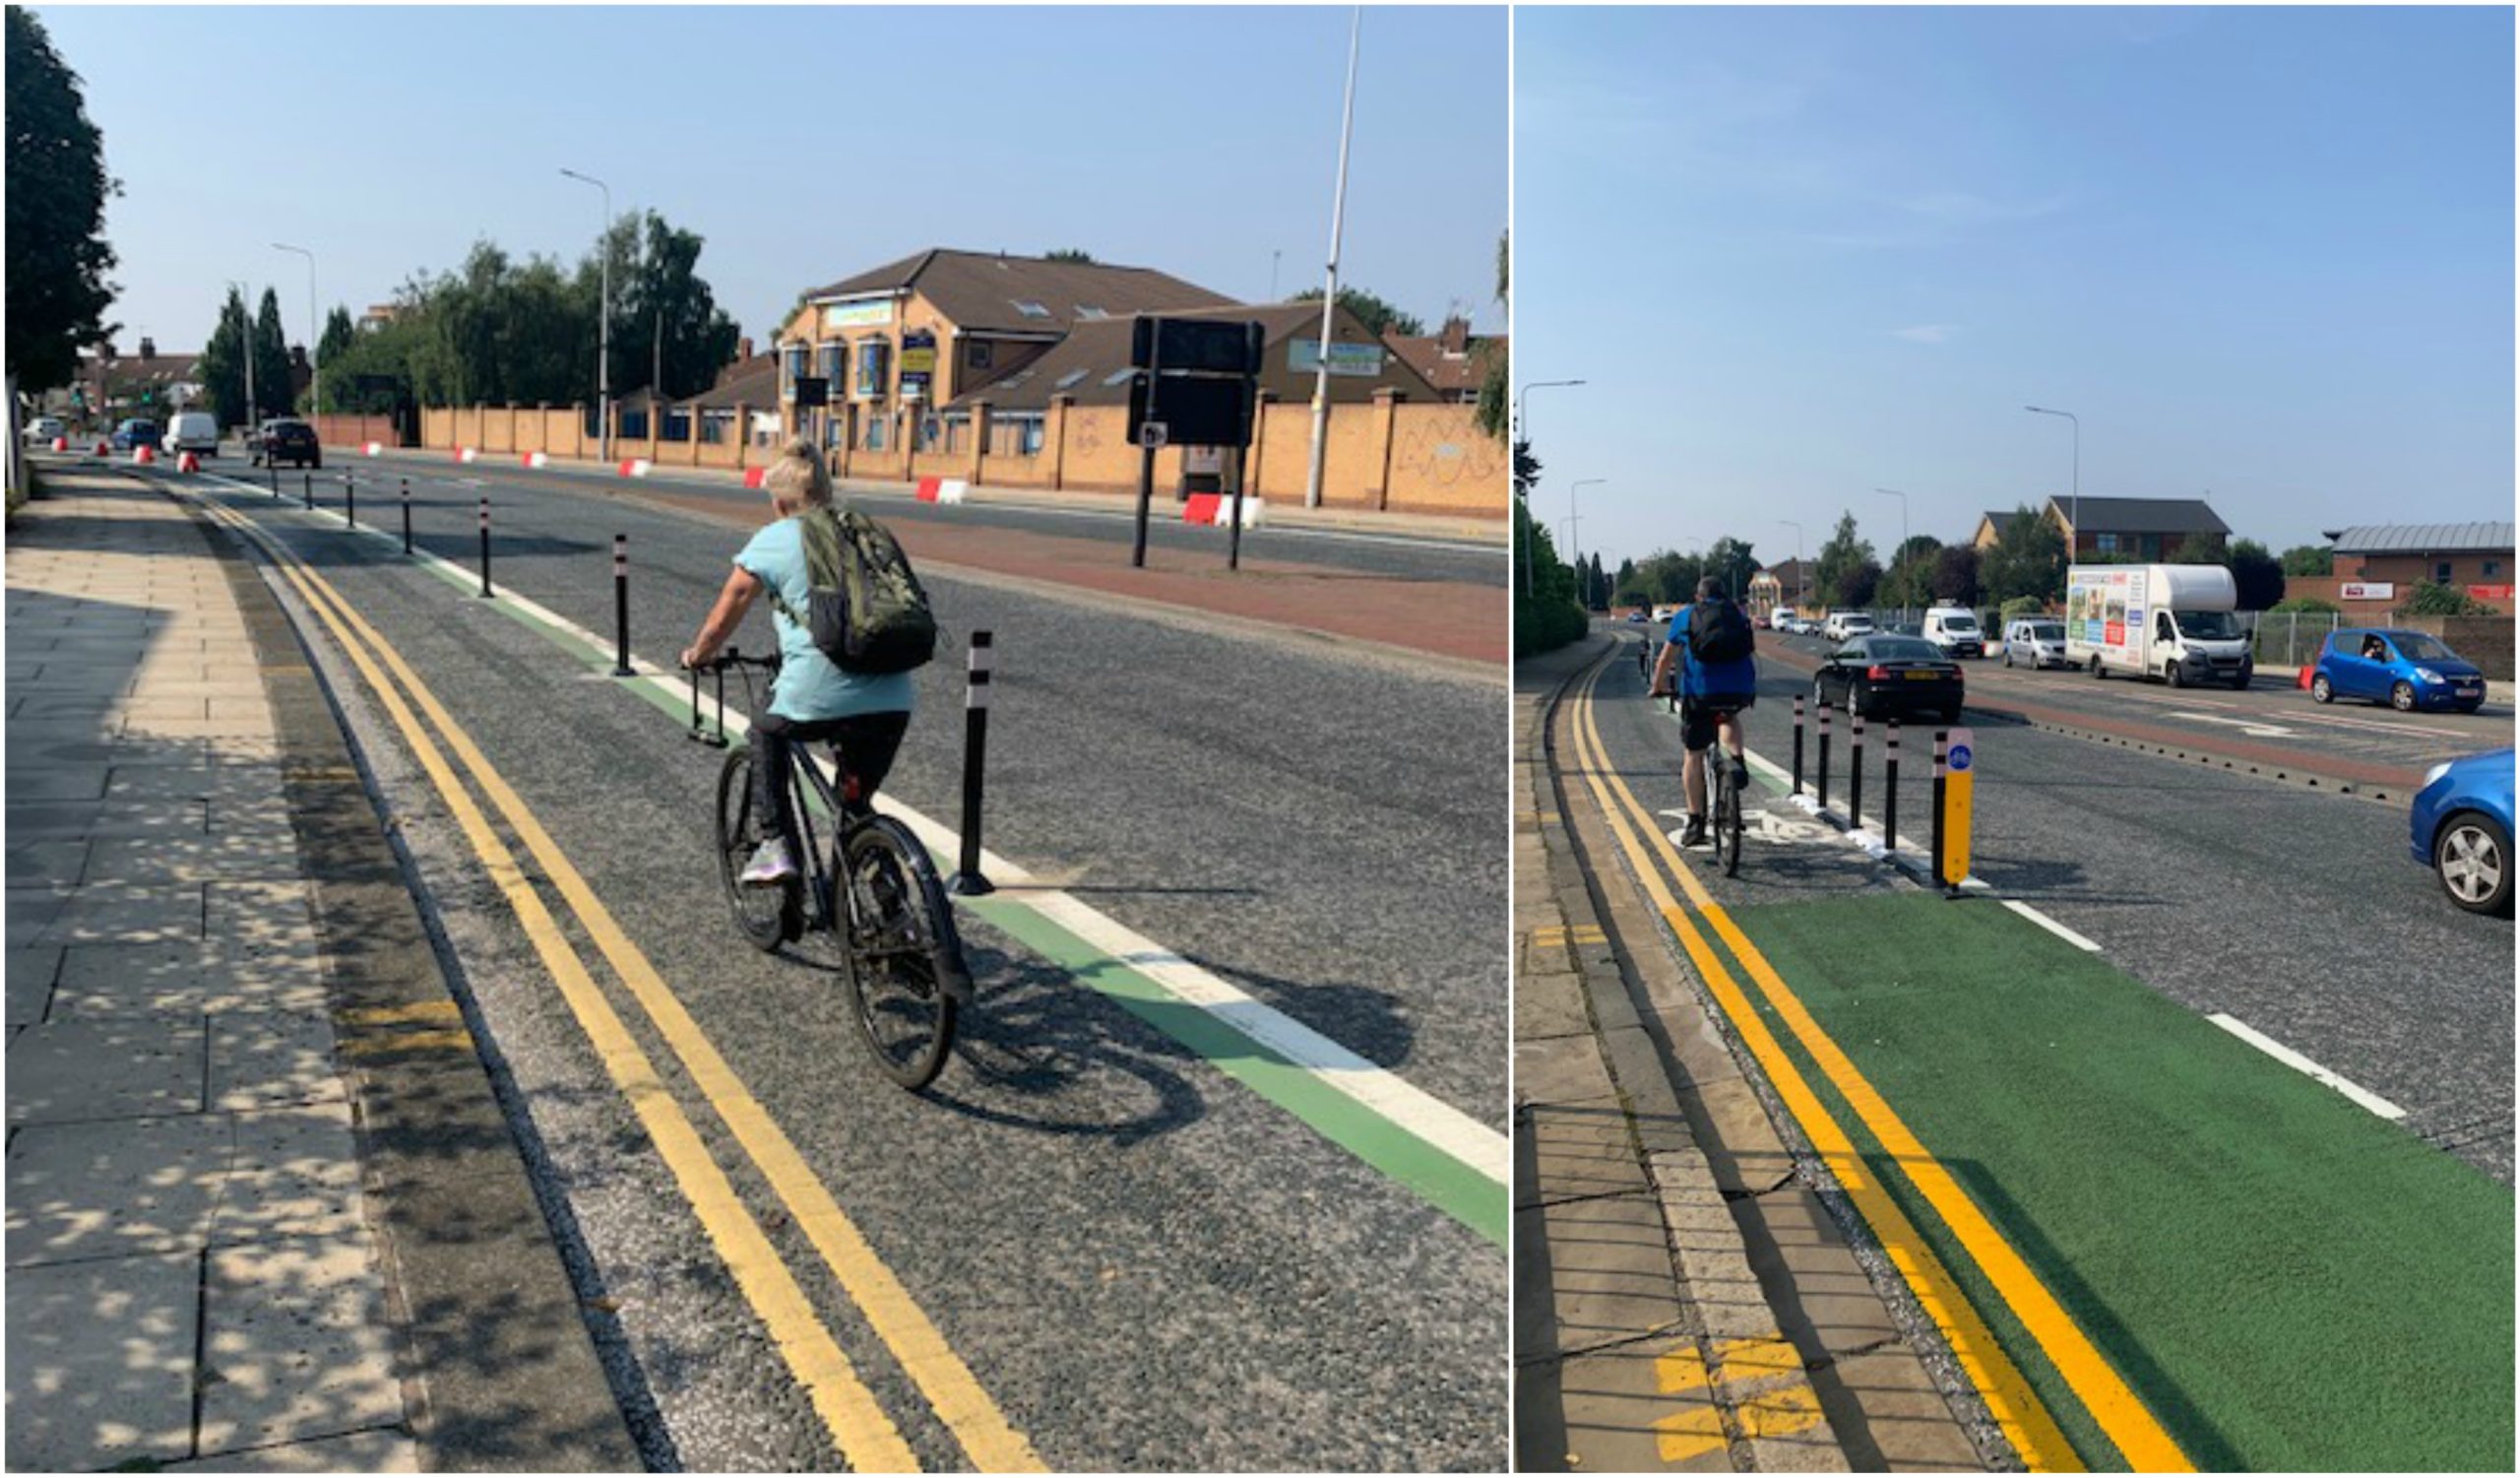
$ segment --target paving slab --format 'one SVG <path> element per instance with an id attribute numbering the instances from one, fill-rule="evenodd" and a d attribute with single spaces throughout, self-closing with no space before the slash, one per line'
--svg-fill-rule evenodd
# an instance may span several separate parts
<path id="1" fill-rule="evenodd" d="M 156 1117 L 200 1112 L 204 1105 L 205 1030 L 199 1017 L 53 1020 L 24 1029 L 8 1046 L 7 1121 L 12 1125 L 117 1118 Z"/>
<path id="2" fill-rule="evenodd" d="M 221 1247 L 276 1238 L 348 1236 L 365 1225 L 358 1149 L 347 1103 L 330 1102 L 243 1112 L 233 1114 L 233 1157 L 210 1233 L 211 1245 Z"/>
<path id="3" fill-rule="evenodd" d="M 53 999 L 64 952 L 59 946 L 36 946 L 25 948 L 12 948 L 6 951 L 6 1024 L 13 1027 L 35 1024 L 45 1018 Z"/>
<path id="4" fill-rule="evenodd" d="M 29 1125 L 12 1136 L 7 1153 L 6 1259 L 12 1266 L 155 1253 L 200 1252 L 208 1244 L 221 1189 L 234 1156 L 233 1129 L 225 1115 L 187 1115 L 177 1117 Z"/>
<path id="5" fill-rule="evenodd" d="M 209 1017 L 208 1069 L 208 1103 L 212 1109 L 246 1110 L 278 1105 L 344 1101 L 346 1093 L 335 1052 L 335 1037 L 329 1016 L 273 1010 L 237 1010 Z"/>
<path id="6" fill-rule="evenodd" d="M 11 1269 L 8 1274 L 6 1466 L 15 1471 L 96 1470 L 148 1459 L 177 1459 L 191 1455 L 194 1356 L 200 1304 L 198 1254 L 170 1253 Z"/>
<path id="7" fill-rule="evenodd" d="M 200 940 L 169 943 L 72 945 L 61 951 L 58 981 L 52 999 L 52 1016 L 63 1019 L 170 1013 L 215 1014 L 244 1009 L 320 1012 L 326 1003 L 322 957 L 316 939 L 280 940 L 262 947 Z"/>
<path id="8" fill-rule="evenodd" d="M 205 1317 L 200 1431 L 205 1451 L 298 1442 L 388 1425 L 404 1419 L 403 1397 L 386 1321 L 385 1293 L 364 1231 L 349 1235 L 264 1242 L 212 1252 L 203 1299 Z"/>
<path id="9" fill-rule="evenodd" d="M 162 1471 L 172 1473 L 408 1473 L 421 1471 L 419 1446 L 409 1434 L 397 1428 L 378 1428 L 335 1437 L 269 1446 L 251 1447 L 163 1466 Z"/>

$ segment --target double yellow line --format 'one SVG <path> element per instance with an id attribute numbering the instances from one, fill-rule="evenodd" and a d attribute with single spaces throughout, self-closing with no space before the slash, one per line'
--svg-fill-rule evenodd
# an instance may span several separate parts
<path id="1" fill-rule="evenodd" d="M 733 1135 L 831 1272 L 978 1471 L 1039 1472 L 1047 1468 L 882 1260 L 530 810 L 414 673 L 327 581 L 246 518 L 210 498 L 195 503 L 259 546 L 351 659 L 448 804 L 472 847 L 510 905 L 617 1088 L 627 1099 L 698 1220 L 849 1464 L 857 1471 L 916 1471 L 918 1458 L 816 1314 L 800 1286 L 501 837 L 412 708 L 415 704 L 524 846 L 697 1088 Z"/>
<path id="2" fill-rule="evenodd" d="M 2019 1254 L 1839 1048 L 1698 878 L 1608 762 L 1594 717 L 1593 694 L 1606 660 L 1586 675 L 1565 715 L 1577 767 L 1637 877 L 1815 1151 L 1871 1229 L 1883 1252 L 1938 1329 L 2018 1453 L 2033 1471 L 2080 1471 L 2085 1465 L 2048 1410 L 1897 1200 L 1869 1173 L 1858 1151 L 1768 1027 L 1696 920 L 1703 919 L 1855 1115 L 1936 1213 L 2119 1454 L 2135 1471 L 2193 1471 L 2182 1450 Z M 1682 907 L 1663 882 L 1665 872 L 1677 879 L 1694 909 Z"/>

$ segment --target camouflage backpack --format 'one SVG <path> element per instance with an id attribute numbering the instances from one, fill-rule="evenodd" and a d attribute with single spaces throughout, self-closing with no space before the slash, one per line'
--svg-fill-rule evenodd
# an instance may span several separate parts
<path id="1" fill-rule="evenodd" d="M 864 675 L 886 675 L 911 671 L 932 660 L 939 633 L 926 596 L 898 541 L 880 524 L 851 507 L 810 507 L 798 516 L 810 585 L 806 610 L 801 616 L 771 589 L 774 607 L 807 631 L 815 647 L 844 672 Z"/>

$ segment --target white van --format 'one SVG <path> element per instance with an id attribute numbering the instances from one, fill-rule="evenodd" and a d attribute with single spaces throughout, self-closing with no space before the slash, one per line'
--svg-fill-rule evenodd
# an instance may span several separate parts
<path id="1" fill-rule="evenodd" d="M 2246 688 L 2253 669 L 2249 636 L 2236 619 L 2236 585 L 2229 569 L 2219 565 L 2154 565 L 2075 566 L 2069 570 L 2065 629 L 2068 665 L 2086 667 L 2098 677 L 2113 673 L 2142 677 L 2159 677 L 2175 687 L 2209 679 Z"/>
<path id="2" fill-rule="evenodd" d="M 209 413 L 188 411 L 172 414 L 161 439 L 161 450 L 169 456 L 191 451 L 207 457 L 216 455 L 220 439 L 219 425 L 216 418 Z"/>
<path id="3" fill-rule="evenodd" d="M 1936 606 L 1925 612 L 1921 630 L 1923 639 L 1932 642 L 1948 657 L 1978 658 L 1984 656 L 1985 638 L 1974 612 L 1962 607 Z"/>
<path id="4" fill-rule="evenodd" d="M 1823 626 L 1823 634 L 1827 639 L 1844 642 L 1858 636 L 1870 634 L 1876 627 L 1868 612 L 1858 610 L 1833 610 L 1827 616 Z"/>

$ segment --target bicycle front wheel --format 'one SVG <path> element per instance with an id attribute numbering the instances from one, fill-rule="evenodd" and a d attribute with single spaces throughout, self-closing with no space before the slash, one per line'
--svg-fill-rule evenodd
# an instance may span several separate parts
<path id="1" fill-rule="evenodd" d="M 1732 762 L 1720 759 L 1714 767 L 1718 772 L 1714 779 L 1718 803 L 1711 829 L 1714 844 L 1724 874 L 1728 876 L 1737 875 L 1742 841 L 1743 821 L 1741 810 L 1743 796 L 1734 776 Z"/>
<path id="2" fill-rule="evenodd" d="M 969 997 L 971 987 L 949 902 L 924 848 L 897 820 L 877 815 L 850 829 L 842 850 L 844 880 L 849 892 L 849 985 L 861 1034 L 878 1066 L 901 1086 L 915 1090 L 934 1080 L 951 1050 L 960 1002 Z"/>
<path id="3" fill-rule="evenodd" d="M 793 882 L 774 887 L 748 886 L 741 881 L 741 873 L 768 830 L 763 819 L 755 815 L 752 782 L 753 754 L 748 745 L 731 746 L 722 767 L 717 805 L 717 841 L 723 879 L 737 932 L 753 946 L 768 953 L 798 932 L 801 911 L 801 892 Z"/>

